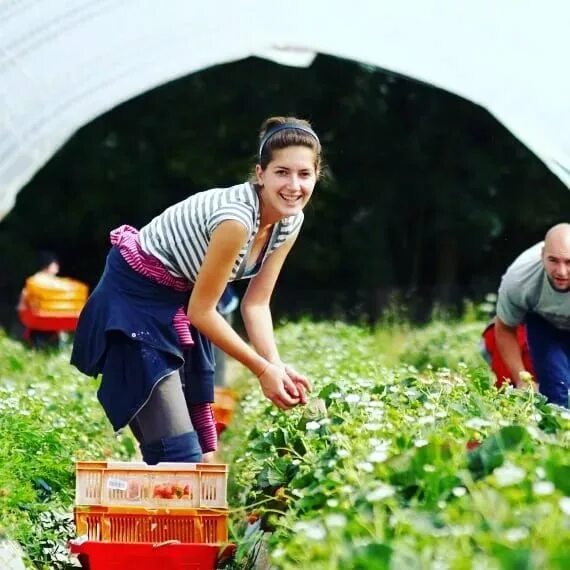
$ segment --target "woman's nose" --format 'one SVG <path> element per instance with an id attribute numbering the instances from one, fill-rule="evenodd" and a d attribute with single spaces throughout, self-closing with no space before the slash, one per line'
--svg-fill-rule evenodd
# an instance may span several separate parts
<path id="1" fill-rule="evenodd" d="M 300 180 L 298 176 L 296 174 L 292 174 L 289 181 L 289 184 L 292 189 L 299 189 L 300 187 Z"/>

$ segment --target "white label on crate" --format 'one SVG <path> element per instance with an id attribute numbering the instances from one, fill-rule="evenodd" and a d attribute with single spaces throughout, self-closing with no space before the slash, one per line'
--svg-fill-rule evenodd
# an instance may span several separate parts
<path id="1" fill-rule="evenodd" d="M 115 490 L 126 491 L 128 487 L 128 485 L 126 480 L 114 477 L 110 477 L 107 482 L 107 488 Z"/>

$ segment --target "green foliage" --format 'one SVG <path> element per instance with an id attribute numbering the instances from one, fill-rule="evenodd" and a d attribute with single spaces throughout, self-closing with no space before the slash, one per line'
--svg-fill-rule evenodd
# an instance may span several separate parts
<path id="1" fill-rule="evenodd" d="M 448 324 L 442 337 L 441 321 L 419 329 L 394 324 L 382 331 L 335 322 L 314 323 L 307 320 L 283 325 L 277 333 L 283 358 L 309 376 L 315 385 L 309 405 L 283 413 L 267 402 L 250 376 L 242 375 L 237 388 L 243 395 L 233 423 L 223 436 L 222 451 L 230 466 L 231 533 L 238 546 L 237 555 L 225 568 L 251 568 L 258 553 L 267 549 L 271 567 L 280 570 L 311 568 L 315 570 L 386 568 L 517 568 L 565 568 L 570 557 L 570 461 L 570 412 L 546 404 L 544 398 L 531 391 L 496 390 L 471 363 L 477 362 L 476 323 Z M 73 532 L 70 516 L 73 493 L 73 460 L 83 458 L 130 457 L 132 440 L 114 437 L 95 398 L 96 383 L 75 372 L 68 364 L 68 353 L 46 355 L 31 352 L 1 335 L 0 394 L 0 520 L 4 531 L 24 546 L 31 569 L 69 569 L 66 542 Z M 408 356 L 413 345 L 435 360 L 445 357 L 446 368 L 438 368 L 428 362 L 422 369 L 405 361 L 394 364 L 404 338 Z"/>
<path id="2" fill-rule="evenodd" d="M 479 321 L 469 322 L 454 322 L 450 320 L 437 319 L 423 327 L 412 330 L 406 339 L 399 356 L 403 362 L 410 364 L 420 370 L 443 368 L 456 369 L 460 363 L 466 364 L 472 369 L 479 369 L 486 364 L 479 352 L 479 344 L 486 323 Z"/>
<path id="3" fill-rule="evenodd" d="M 559 568 L 568 557 L 570 500 L 567 482 L 570 414 L 545 405 L 543 398 L 530 391 L 498 391 L 480 380 L 480 371 L 469 364 L 477 361 L 475 325 L 449 324 L 442 341 L 442 322 L 410 331 L 409 344 L 424 347 L 432 358 L 445 354 L 445 369 L 426 365 L 422 372 L 407 363 L 388 368 L 377 344 L 378 333 L 340 323 L 301 323 L 285 325 L 279 332 L 283 357 L 307 373 L 316 386 L 309 406 L 283 413 L 268 405 L 246 377 L 241 382 L 249 385 L 235 423 L 226 434 L 227 458 L 232 464 L 235 539 L 239 542 L 253 519 L 266 533 L 273 568 L 279 569 L 452 568 Z M 249 568 L 252 563 L 250 549 L 237 557 L 233 568 Z"/>
<path id="4" fill-rule="evenodd" d="M 100 458 L 111 455 L 127 458 L 128 437 L 116 438 L 95 398 L 96 384 L 70 367 L 68 353 L 44 354 L 31 352 L 21 345 L 9 340 L 0 330 L 0 435 L 0 524 L 8 536 L 19 541 L 25 549 L 32 567 L 44 570 L 56 570 L 70 567 L 66 543 L 73 535 L 71 510 L 74 494 L 74 463 L 75 459 Z"/>

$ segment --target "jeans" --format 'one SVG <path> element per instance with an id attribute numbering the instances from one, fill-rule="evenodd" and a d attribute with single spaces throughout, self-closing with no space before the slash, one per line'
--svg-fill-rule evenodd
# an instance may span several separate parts
<path id="1" fill-rule="evenodd" d="M 544 395 L 550 403 L 569 408 L 570 370 L 570 331 L 556 328 L 538 315 L 530 314 L 526 319 L 528 342 L 531 356 L 539 386 L 540 393 Z"/>

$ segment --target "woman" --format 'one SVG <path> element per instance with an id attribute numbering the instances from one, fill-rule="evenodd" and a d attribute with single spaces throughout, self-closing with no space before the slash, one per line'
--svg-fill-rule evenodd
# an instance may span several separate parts
<path id="1" fill-rule="evenodd" d="M 143 459 L 150 464 L 165 461 L 201 461 L 202 454 L 216 449 L 216 433 L 211 411 L 214 369 L 211 342 L 257 375 L 264 395 L 283 410 L 305 402 L 305 391 L 311 389 L 308 379 L 281 362 L 274 338 L 269 301 L 283 264 L 296 239 L 303 221 L 303 209 L 309 201 L 320 173 L 322 145 L 308 122 L 291 117 L 272 117 L 262 125 L 254 181 L 199 193 L 165 210 L 139 232 L 125 225 L 111 232 L 112 247 L 102 277 L 82 313 L 75 338 L 71 362 L 87 375 L 103 375 L 98 397 L 116 431 L 128 424 L 139 442 Z M 241 312 L 252 347 L 242 340 L 215 308 L 228 282 L 246 278 L 252 279 L 241 303 Z"/>

